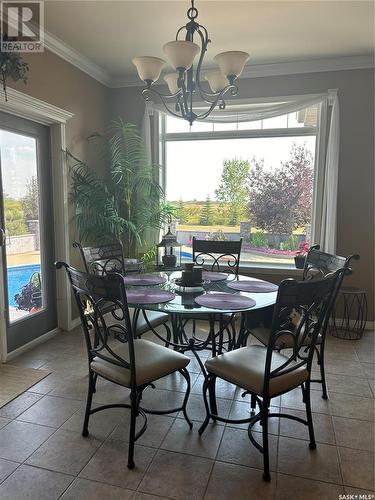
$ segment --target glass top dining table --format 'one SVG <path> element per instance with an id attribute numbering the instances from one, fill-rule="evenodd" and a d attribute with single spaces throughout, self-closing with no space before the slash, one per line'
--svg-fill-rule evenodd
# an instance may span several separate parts
<path id="1" fill-rule="evenodd" d="M 236 312 L 240 312 L 253 311 L 269 307 L 275 304 L 277 295 L 277 291 L 265 292 L 249 292 L 239 291 L 229 287 L 228 285 L 236 281 L 262 281 L 255 278 L 243 275 L 227 274 L 227 279 L 220 281 L 212 281 L 206 280 L 203 284 L 200 290 L 177 286 L 175 280 L 181 277 L 181 271 L 176 272 L 166 272 L 152 273 L 153 275 L 162 277 L 166 279 L 164 283 L 147 287 L 158 288 L 172 292 L 175 295 L 173 299 L 167 302 L 153 304 L 139 303 L 131 303 L 131 297 L 128 297 L 128 304 L 138 309 L 157 311 L 172 314 L 194 315 L 227 314 L 232 314 Z M 222 308 L 203 306 L 196 303 L 195 299 L 202 295 L 212 294 L 213 293 L 218 293 L 238 295 L 250 298 L 254 300 L 255 304 L 245 308 L 241 307 L 237 309 L 226 309 L 224 305 Z M 126 286 L 127 290 L 138 288 L 133 286 Z M 143 284 L 141 288 L 147 288 Z"/>

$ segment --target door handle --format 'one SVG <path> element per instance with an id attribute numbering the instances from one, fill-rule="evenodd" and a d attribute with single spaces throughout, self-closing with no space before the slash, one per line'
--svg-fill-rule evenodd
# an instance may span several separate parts
<path id="1" fill-rule="evenodd" d="M 0 228 L 0 247 L 5 246 L 6 239 L 4 230 Z"/>

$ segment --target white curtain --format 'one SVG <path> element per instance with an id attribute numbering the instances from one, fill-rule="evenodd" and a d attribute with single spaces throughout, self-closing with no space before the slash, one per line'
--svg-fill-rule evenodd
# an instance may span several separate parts
<path id="1" fill-rule="evenodd" d="M 323 193 L 319 200 L 320 208 L 317 212 L 321 214 L 321 219 L 314 226 L 314 230 L 311 236 L 311 243 L 319 243 L 322 250 L 331 253 L 335 253 L 336 249 L 337 190 L 339 155 L 339 136 L 340 132 L 339 119 L 339 104 L 337 90 L 330 90 L 326 93 L 300 96 L 292 96 L 268 99 L 250 99 L 246 101 L 236 100 L 236 104 L 228 104 L 224 110 L 215 109 L 204 121 L 218 123 L 256 121 L 279 116 L 305 109 L 314 105 L 326 102 L 328 108 L 326 130 L 330 130 L 325 145 L 325 154 L 321 155 L 320 159 L 322 163 L 319 167 L 320 174 L 323 178 Z M 161 113 L 169 114 L 163 105 L 148 102 L 145 111 L 144 128 L 149 127 L 149 117 L 151 110 Z M 205 109 L 203 104 L 197 103 L 194 111 L 198 114 Z"/>
<path id="2" fill-rule="evenodd" d="M 250 99 L 246 101 L 236 100 L 236 104 L 227 104 L 224 110 L 214 109 L 208 117 L 204 119 L 205 122 L 214 123 L 240 122 L 255 121 L 262 120 L 279 116 L 294 112 L 320 103 L 327 98 L 327 94 L 315 94 L 304 96 L 292 96 L 268 99 Z M 162 104 L 148 103 L 150 108 L 158 112 L 173 116 L 173 114 L 169 113 Z M 207 104 L 197 103 L 195 108 L 194 106 L 194 111 L 198 114 L 207 109 Z M 191 129 L 194 130 L 194 124 Z"/>
<path id="3" fill-rule="evenodd" d="M 314 235 L 320 244 L 323 251 L 334 254 L 336 251 L 336 236 L 337 214 L 337 200 L 338 178 L 340 140 L 339 102 L 337 91 L 330 91 L 328 97 L 328 104 L 331 108 L 329 128 L 324 169 L 324 184 L 322 206 L 322 212 L 320 228 L 320 234 Z"/>

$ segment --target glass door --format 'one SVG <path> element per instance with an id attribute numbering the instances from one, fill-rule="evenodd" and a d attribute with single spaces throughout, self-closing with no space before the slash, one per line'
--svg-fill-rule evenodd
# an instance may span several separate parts
<path id="1" fill-rule="evenodd" d="M 2 231 L 1 242 L 3 286 L 3 302 L 5 306 L 5 319 L 8 353 L 57 327 L 54 258 L 54 241 L 51 172 L 48 127 L 0 112 L 0 227 Z"/>

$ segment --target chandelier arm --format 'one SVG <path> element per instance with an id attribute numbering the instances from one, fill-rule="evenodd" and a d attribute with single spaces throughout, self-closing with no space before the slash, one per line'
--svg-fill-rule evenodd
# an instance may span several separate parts
<path id="1" fill-rule="evenodd" d="M 233 96 L 237 94 L 238 89 L 236 85 L 229 85 L 223 89 L 212 103 L 208 110 L 199 115 L 197 115 L 196 119 L 198 120 L 202 120 L 209 116 L 220 100 L 222 100 L 222 104 L 220 105 L 220 109 L 225 109 L 226 104 L 223 98 L 226 93 L 227 93 L 230 89 Z"/>
<path id="2" fill-rule="evenodd" d="M 145 88 L 147 89 L 143 89 L 142 93 L 144 96 L 146 101 L 150 101 L 152 96 L 153 95 L 158 96 L 160 100 L 167 112 L 174 116 L 178 118 L 181 118 L 181 114 L 179 114 L 175 112 L 170 109 L 165 101 L 165 97 L 172 97 L 170 96 L 165 96 L 152 88 Z M 185 116 L 185 112 L 183 110 L 182 114 L 184 118 Z"/>
<path id="3" fill-rule="evenodd" d="M 180 89 L 176 92 L 172 94 L 164 94 L 160 92 L 155 90 L 153 87 L 149 86 L 142 90 L 142 93 L 146 99 L 149 92 L 157 95 L 161 98 L 166 99 L 173 99 L 177 97 L 182 93 L 181 89 Z"/>
<path id="4" fill-rule="evenodd" d="M 183 26 L 182 26 L 177 30 L 176 35 L 176 42 L 178 39 L 178 37 L 181 31 L 185 29 L 186 31 L 186 25 L 185 25 Z"/>
<path id="5" fill-rule="evenodd" d="M 238 87 L 234 84 L 229 84 L 225 87 L 219 92 L 211 96 L 207 96 L 207 94 L 199 90 L 199 94 L 201 99 L 208 104 L 212 104 L 214 102 L 217 104 L 229 90 L 231 90 L 231 94 L 232 96 L 236 96 L 238 92 Z M 214 97 L 214 99 L 210 101 L 209 97 Z"/>
<path id="6" fill-rule="evenodd" d="M 214 92 L 206 90 L 201 87 L 201 80 L 200 75 L 204 57 L 205 53 L 207 50 L 207 46 L 210 41 L 208 38 L 208 32 L 204 26 L 199 25 L 199 29 L 197 31 L 201 39 L 202 47 L 200 58 L 198 62 L 196 73 L 196 85 L 199 91 L 201 96 L 207 96 L 216 98 L 221 92 Z M 205 32 L 205 37 L 202 32 L 201 27 Z"/>

